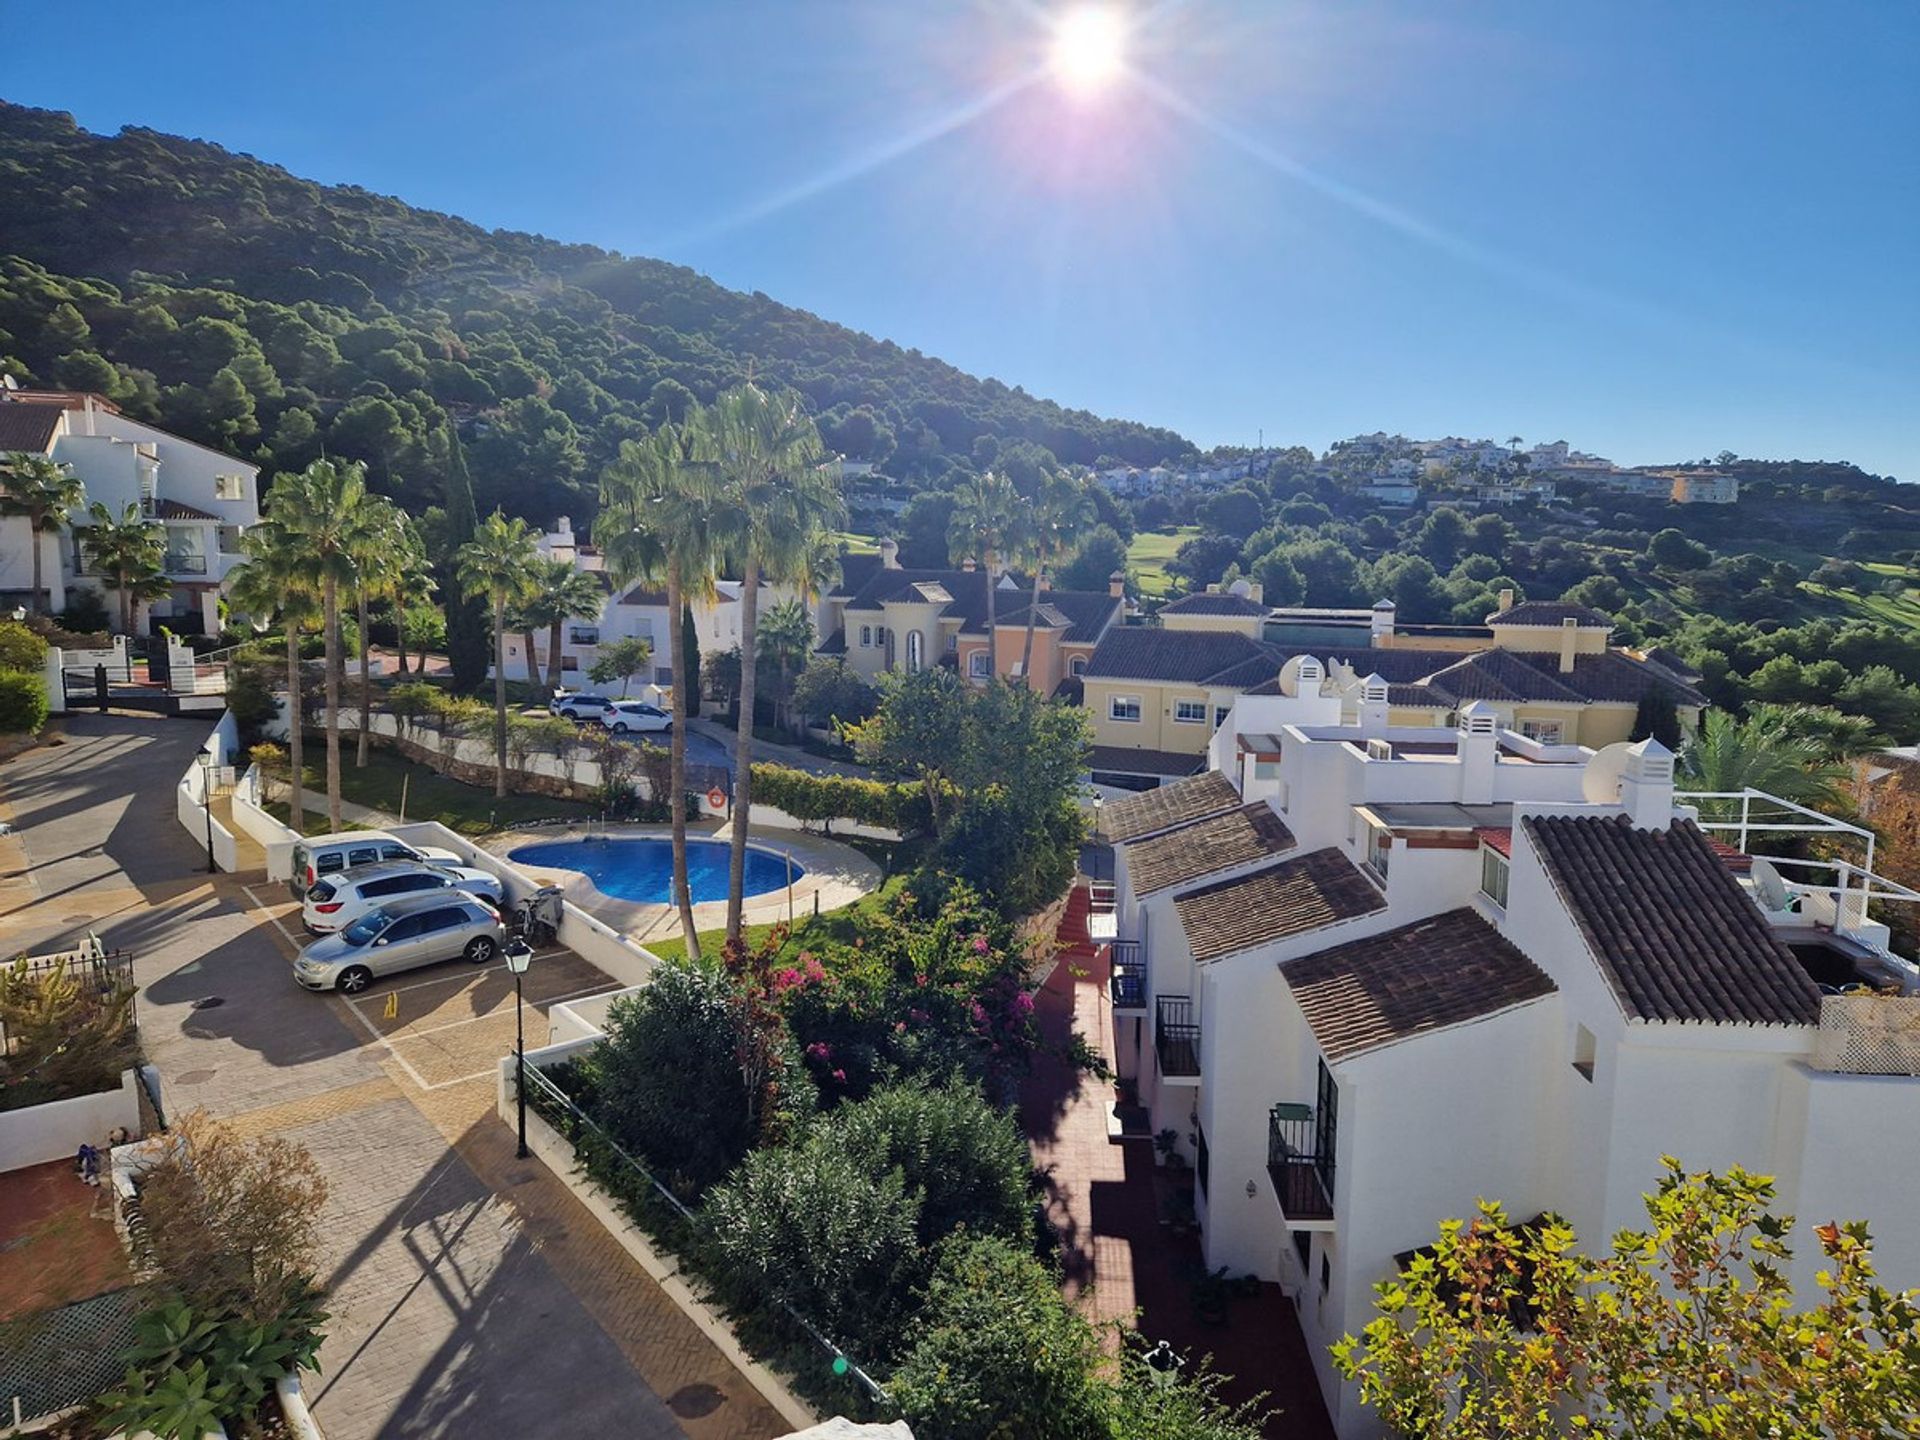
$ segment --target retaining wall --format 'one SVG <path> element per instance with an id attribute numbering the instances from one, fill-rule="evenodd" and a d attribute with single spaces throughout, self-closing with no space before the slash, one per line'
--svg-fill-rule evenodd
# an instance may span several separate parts
<path id="1" fill-rule="evenodd" d="M 109 1133 L 119 1127 L 136 1136 L 141 1129 L 137 1079 L 133 1070 L 123 1071 L 118 1089 L 0 1113 L 0 1173 L 74 1157 L 82 1143 L 105 1148 Z"/>

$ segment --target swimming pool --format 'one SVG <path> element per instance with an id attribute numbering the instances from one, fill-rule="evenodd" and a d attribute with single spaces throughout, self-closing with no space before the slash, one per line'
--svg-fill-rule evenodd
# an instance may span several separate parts
<path id="1" fill-rule="evenodd" d="M 515 848 L 508 859 L 538 866 L 575 870 L 587 876 L 598 890 L 611 897 L 640 903 L 671 904 L 672 842 L 664 838 L 611 838 L 540 842 Z M 694 904 L 726 899 L 728 886 L 729 848 L 723 841 L 687 840 L 689 887 Z M 806 871 L 797 861 L 790 866 L 785 855 L 748 846 L 743 893 L 749 897 L 783 889 L 791 878 L 797 881 Z"/>

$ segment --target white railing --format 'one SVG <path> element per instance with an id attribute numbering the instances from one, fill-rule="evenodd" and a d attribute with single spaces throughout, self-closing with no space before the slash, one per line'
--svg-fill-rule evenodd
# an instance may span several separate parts
<path id="1" fill-rule="evenodd" d="M 1738 817 L 1711 818 L 1703 814 L 1696 822 L 1704 832 L 1729 832 L 1735 837 L 1731 842 L 1739 851 L 1748 852 L 1751 836 L 1775 833 L 1845 835 L 1864 841 L 1865 851 L 1862 868 L 1870 873 L 1874 865 L 1876 838 L 1872 830 L 1838 819 L 1811 808 L 1750 787 L 1739 791 L 1685 791 L 1675 794 L 1677 803 L 1693 805 L 1705 804 L 1719 808 L 1738 803 Z"/>

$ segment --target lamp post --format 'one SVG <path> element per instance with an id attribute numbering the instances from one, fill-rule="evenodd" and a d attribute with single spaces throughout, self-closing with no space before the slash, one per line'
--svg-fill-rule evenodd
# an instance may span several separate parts
<path id="1" fill-rule="evenodd" d="M 211 787 L 215 765 L 212 753 L 203 749 L 198 757 L 203 779 L 202 802 L 206 820 L 207 870 L 209 874 L 218 873 L 214 847 Z"/>
<path id="2" fill-rule="evenodd" d="M 531 947 L 523 940 L 517 938 L 508 942 L 505 951 L 506 963 L 514 978 L 516 991 L 516 1088 L 518 1129 L 516 1157 L 524 1159 L 529 1156 L 526 1138 L 526 1107 L 523 1000 L 523 979 L 533 955 Z"/>

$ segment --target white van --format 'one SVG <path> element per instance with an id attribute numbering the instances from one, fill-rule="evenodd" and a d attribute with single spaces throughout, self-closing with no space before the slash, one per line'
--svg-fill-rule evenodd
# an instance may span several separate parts
<path id="1" fill-rule="evenodd" d="M 463 864 L 465 857 L 443 848 L 412 846 L 385 832 L 366 830 L 303 838 L 293 848 L 289 888 L 294 900 L 304 900 L 307 890 L 321 878 L 354 866 L 393 860 L 424 861 Z"/>

